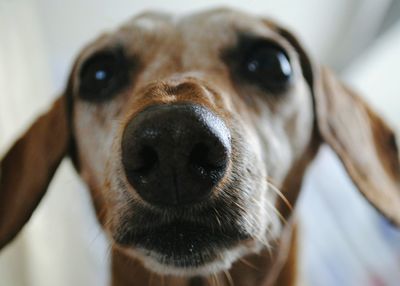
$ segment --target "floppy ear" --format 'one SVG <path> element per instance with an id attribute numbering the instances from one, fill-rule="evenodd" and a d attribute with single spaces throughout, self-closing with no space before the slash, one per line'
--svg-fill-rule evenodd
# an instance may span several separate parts
<path id="1" fill-rule="evenodd" d="M 377 210 L 389 219 L 393 223 L 400 227 L 400 165 L 398 148 L 394 133 L 386 123 L 357 95 L 351 90 L 345 86 L 329 70 L 317 68 L 295 36 L 287 30 L 275 25 L 275 29 L 295 48 L 298 54 L 304 77 L 311 89 L 313 95 L 316 124 L 321 140 L 329 145 L 339 157 L 352 180 L 358 189 Z"/>
<path id="2" fill-rule="evenodd" d="M 53 105 L 49 111 L 37 119 L 36 121 L 29 129 L 12 147 L 5 156 L 0 163 L 0 248 L 13 239 L 30 217 L 44 194 L 57 168 L 67 151 L 69 142 L 70 134 L 67 118 L 66 98 L 63 96 L 55 101 Z"/>
<path id="3" fill-rule="evenodd" d="M 355 93 L 344 85 L 328 69 L 323 69 L 319 81 L 319 85 L 315 93 L 316 115 L 318 127 L 323 140 L 334 150 L 341 160 L 351 178 L 360 191 L 369 201 L 373 205 L 394 224 L 400 226 L 400 165 L 398 148 L 394 133 L 386 123 Z"/>

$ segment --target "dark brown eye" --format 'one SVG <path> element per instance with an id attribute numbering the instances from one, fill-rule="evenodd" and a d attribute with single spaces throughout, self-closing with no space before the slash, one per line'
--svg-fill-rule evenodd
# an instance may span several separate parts
<path id="1" fill-rule="evenodd" d="M 278 47 L 268 43 L 261 43 L 263 44 L 258 44 L 248 50 L 245 57 L 241 68 L 244 75 L 248 81 L 258 84 L 269 91 L 281 91 L 289 85 L 292 75 L 292 68 L 289 60 L 285 52 Z"/>
<path id="2" fill-rule="evenodd" d="M 113 97 L 113 95 L 127 84 L 128 80 L 128 73 L 126 61 L 121 53 L 117 52 L 102 52 L 97 54 L 96 54 L 84 63 L 80 73 L 80 84 L 79 93 L 81 98 L 90 101 L 103 101 Z"/>

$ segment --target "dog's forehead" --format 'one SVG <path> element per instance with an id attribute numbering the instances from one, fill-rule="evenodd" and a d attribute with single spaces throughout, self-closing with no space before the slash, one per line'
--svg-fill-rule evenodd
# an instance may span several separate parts
<path id="1" fill-rule="evenodd" d="M 177 15 L 155 12 L 148 12 L 140 14 L 132 19 L 122 27 L 127 28 L 132 27 L 134 31 L 138 29 L 142 32 L 163 34 L 165 36 L 169 35 L 164 33 L 167 31 L 182 35 L 203 36 L 206 34 L 212 35 L 219 34 L 222 36 L 228 34 L 228 35 L 240 31 L 259 33 L 264 34 L 271 26 L 267 27 L 264 21 L 257 17 L 242 12 L 229 9 L 222 9 L 215 9 L 188 15 Z"/>
<path id="2" fill-rule="evenodd" d="M 263 37 L 276 38 L 277 36 L 273 25 L 269 22 L 265 21 L 258 17 L 234 10 L 226 9 L 215 9 L 188 15 L 178 15 L 156 12 L 148 12 L 140 14 L 127 21 L 119 28 L 113 32 L 104 34 L 95 41 L 90 44 L 82 53 L 80 59 L 84 58 L 97 50 L 118 44 L 122 44 L 127 51 L 133 54 L 151 54 L 156 48 L 168 51 L 168 45 L 171 50 L 183 52 L 184 50 L 189 52 L 193 48 L 205 51 L 206 49 L 213 50 L 227 46 L 235 42 L 239 34 L 249 33 Z"/>

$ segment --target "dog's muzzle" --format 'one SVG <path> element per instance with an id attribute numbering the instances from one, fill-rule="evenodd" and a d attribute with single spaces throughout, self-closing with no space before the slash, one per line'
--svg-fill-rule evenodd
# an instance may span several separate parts
<path id="1" fill-rule="evenodd" d="M 241 188 L 240 183 L 231 176 L 237 163 L 233 151 L 234 141 L 231 137 L 231 133 L 223 119 L 205 106 L 193 103 L 173 103 L 152 105 L 135 114 L 127 123 L 122 137 L 121 148 L 122 164 L 127 180 L 132 187 L 130 191 L 140 196 L 143 201 L 135 200 L 127 201 L 130 211 L 125 212 L 113 237 L 118 244 L 135 250 L 142 255 L 147 266 L 153 269 L 153 265 L 159 265 L 158 271 L 164 271 L 166 267 L 171 267 L 166 273 L 175 269 L 185 269 L 185 276 L 188 268 L 195 269 L 193 273 L 202 273 L 204 267 L 220 263 L 222 268 L 226 268 L 226 260 L 230 263 L 234 256 L 226 257 L 222 254 L 237 246 L 239 242 L 251 238 L 251 234 L 241 221 L 242 210 L 232 207 L 235 199 L 235 190 Z"/>
<path id="2" fill-rule="evenodd" d="M 167 104 L 151 106 L 140 112 L 129 121 L 124 131 L 122 142 L 122 161 L 127 179 L 142 199 L 153 205 L 160 206 L 178 206 L 197 203 L 204 201 L 212 194 L 214 188 L 223 177 L 228 167 L 231 155 L 231 143 L 230 133 L 223 120 L 208 109 L 199 104 Z"/>

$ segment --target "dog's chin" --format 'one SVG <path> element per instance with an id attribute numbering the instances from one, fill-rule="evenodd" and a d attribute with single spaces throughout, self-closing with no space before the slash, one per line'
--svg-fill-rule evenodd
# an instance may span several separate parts
<path id="1" fill-rule="evenodd" d="M 187 256 L 189 257 L 174 258 L 174 260 L 170 260 L 162 254 L 144 249 L 133 250 L 132 254 L 141 260 L 145 267 L 151 271 L 163 275 L 185 276 L 189 277 L 196 276 L 205 276 L 229 269 L 235 261 L 248 254 L 257 252 L 261 249 L 261 245 L 250 247 L 244 245 L 240 245 L 229 249 L 222 249 L 218 251 L 218 256 L 206 262 L 198 263 L 198 257 L 194 256 L 194 257 Z"/>
<path id="2" fill-rule="evenodd" d="M 254 241 L 251 243 L 247 243 L 243 245 L 238 245 L 229 249 L 214 249 L 217 253 L 214 259 L 210 259 L 206 261 L 198 258 L 202 256 L 208 256 L 210 253 L 198 253 L 182 257 L 169 258 L 165 254 L 143 248 L 125 248 L 129 254 L 135 259 L 139 259 L 149 271 L 162 275 L 170 275 L 186 277 L 201 276 L 205 276 L 229 269 L 235 261 L 249 254 L 257 253 L 262 249 L 262 245 Z"/>
<path id="3" fill-rule="evenodd" d="M 241 257 L 250 253 L 254 253 L 260 251 L 261 247 L 251 235 L 225 229 L 224 231 L 218 230 L 213 230 L 203 226 L 190 224 L 175 223 L 142 231 L 136 231 L 127 235 L 129 241 L 124 240 L 124 247 L 133 258 L 140 260 L 146 268 L 153 272 L 164 275 L 191 276 L 206 275 L 229 269 L 233 263 Z"/>

